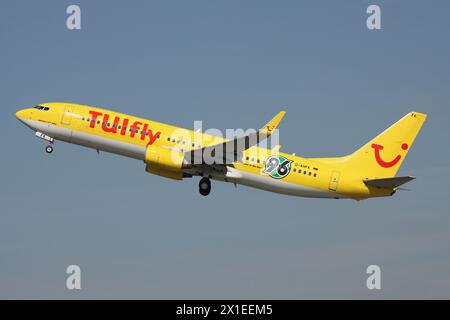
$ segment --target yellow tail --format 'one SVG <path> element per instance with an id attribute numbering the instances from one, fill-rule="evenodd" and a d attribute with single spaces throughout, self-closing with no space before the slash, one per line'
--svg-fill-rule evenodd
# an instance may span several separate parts
<path id="1" fill-rule="evenodd" d="M 394 124 L 358 150 L 352 154 L 342 158 L 341 159 L 345 165 L 349 165 L 351 169 L 363 174 L 367 178 L 373 179 L 376 178 L 386 178 L 395 176 L 412 145 L 427 116 L 428 115 L 416 112 L 410 112 Z"/>

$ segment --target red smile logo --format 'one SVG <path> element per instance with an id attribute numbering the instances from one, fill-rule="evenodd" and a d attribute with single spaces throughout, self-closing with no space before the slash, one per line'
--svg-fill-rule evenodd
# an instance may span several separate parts
<path id="1" fill-rule="evenodd" d="M 384 149 L 384 146 L 376 144 L 372 144 L 371 146 L 374 150 L 375 154 L 375 158 L 378 164 L 384 168 L 388 168 L 392 167 L 398 163 L 401 158 L 401 155 L 397 155 L 392 161 L 387 162 L 382 159 L 379 151 Z M 408 149 L 408 144 L 404 143 L 403 143 L 401 147 L 404 151 Z"/>

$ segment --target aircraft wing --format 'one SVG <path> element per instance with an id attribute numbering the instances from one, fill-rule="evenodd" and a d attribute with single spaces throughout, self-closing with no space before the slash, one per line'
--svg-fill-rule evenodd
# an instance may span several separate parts
<path id="1" fill-rule="evenodd" d="M 242 152 L 257 144 L 270 136 L 278 126 L 285 114 L 285 112 L 281 111 L 271 120 L 267 124 L 257 131 L 252 132 L 245 136 L 232 139 L 219 144 L 212 145 L 203 147 L 202 149 L 197 149 L 189 151 L 185 153 L 185 158 L 190 160 L 191 164 L 195 160 L 195 164 L 214 164 L 209 162 L 207 158 L 222 159 L 222 164 L 230 164 L 236 161 L 242 157 Z M 199 157 L 203 157 L 200 160 Z"/>
<path id="2" fill-rule="evenodd" d="M 368 186 L 376 187 L 378 188 L 391 189 L 396 188 L 414 179 L 415 179 L 415 177 L 409 176 L 399 176 L 401 177 L 396 177 L 377 179 L 372 179 L 364 180 L 364 183 Z"/>

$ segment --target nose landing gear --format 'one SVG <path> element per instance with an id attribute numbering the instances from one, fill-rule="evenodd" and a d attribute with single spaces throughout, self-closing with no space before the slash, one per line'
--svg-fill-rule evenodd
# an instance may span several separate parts
<path id="1" fill-rule="evenodd" d="M 55 139 L 41 132 L 38 131 L 34 134 L 38 137 L 44 140 L 49 142 L 50 143 L 45 149 L 45 151 L 49 154 L 53 152 L 53 146 Z"/>
<path id="2" fill-rule="evenodd" d="M 209 178 L 204 177 L 200 180 L 199 185 L 199 191 L 201 195 L 205 196 L 209 195 L 209 194 L 211 190 L 211 183 Z"/>

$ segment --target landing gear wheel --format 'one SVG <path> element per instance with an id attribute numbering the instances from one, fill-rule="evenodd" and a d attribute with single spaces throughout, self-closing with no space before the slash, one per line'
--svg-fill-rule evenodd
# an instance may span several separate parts
<path id="1" fill-rule="evenodd" d="M 199 191 L 201 195 L 205 196 L 209 195 L 209 194 L 211 190 L 211 183 L 209 178 L 205 178 L 205 177 L 201 179 L 199 183 Z"/>
<path id="2" fill-rule="evenodd" d="M 53 147 L 49 145 L 50 146 L 47 146 L 45 150 L 46 150 L 46 152 L 50 154 L 51 153 L 53 152 Z"/>

